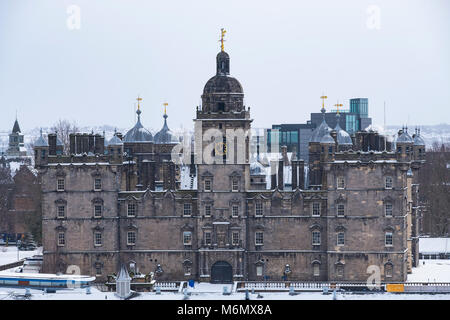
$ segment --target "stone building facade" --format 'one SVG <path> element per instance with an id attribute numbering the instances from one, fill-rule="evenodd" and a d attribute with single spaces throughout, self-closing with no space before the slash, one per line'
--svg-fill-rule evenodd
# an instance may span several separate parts
<path id="1" fill-rule="evenodd" d="M 309 164 L 295 157 L 272 162 L 270 168 L 252 158 L 248 136 L 244 134 L 233 136 L 227 130 L 242 130 L 245 134 L 251 127 L 250 108 L 244 105 L 244 91 L 239 81 L 230 76 L 230 57 L 222 50 L 216 57 L 216 75 L 208 80 L 204 88 L 201 107 L 197 107 L 195 123 L 196 131 L 191 159 L 196 159 L 194 164 L 172 163 L 170 153 L 178 142 L 168 128 L 165 113 L 163 129 L 154 136 L 142 126 L 138 106 L 138 123 L 123 137 L 118 134 L 108 141 L 75 135 L 70 155 L 48 154 L 53 147 L 42 137 L 35 145 L 35 161 L 41 178 L 43 217 L 44 272 L 65 272 L 70 265 L 77 265 L 83 274 L 96 275 L 100 282 L 125 264 L 130 271 L 143 273 L 156 272 L 157 279 L 226 282 L 242 280 L 367 281 L 368 267 L 373 265 L 380 268 L 382 282 L 406 281 L 408 266 L 417 263 L 414 227 L 415 216 L 410 204 L 410 186 L 423 160 L 423 148 L 404 130 L 399 132 L 397 140 L 391 145 L 375 132 L 358 132 L 351 136 L 339 127 L 330 129 L 324 121 L 314 132 L 310 144 Z M 88 139 L 76 150 L 76 139 Z"/>

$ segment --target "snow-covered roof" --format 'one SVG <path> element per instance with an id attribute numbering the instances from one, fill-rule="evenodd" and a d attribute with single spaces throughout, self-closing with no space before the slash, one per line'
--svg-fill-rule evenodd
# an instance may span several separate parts
<path id="1" fill-rule="evenodd" d="M 446 253 L 450 251 L 450 238 L 419 238 L 419 252 L 423 254 L 427 254 Z"/>

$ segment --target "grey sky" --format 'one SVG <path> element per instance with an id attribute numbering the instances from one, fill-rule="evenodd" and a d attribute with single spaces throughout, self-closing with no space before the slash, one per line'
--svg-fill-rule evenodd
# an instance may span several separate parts
<path id="1" fill-rule="evenodd" d="M 369 97 L 369 113 L 377 124 L 383 124 L 383 101 L 386 101 L 387 124 L 433 124 L 449 122 L 450 80 L 450 1 L 443 0 L 301 1 L 215 1 L 63 0 L 1 0 L 0 5 L 0 130 L 11 130 L 17 109 L 22 129 L 51 125 L 59 119 L 75 120 L 81 126 L 108 124 L 128 128 L 134 124 L 135 99 L 138 94 L 142 96 L 143 124 L 150 129 L 159 130 L 162 125 L 162 103 L 168 101 L 169 127 L 191 127 L 204 85 L 215 72 L 215 57 L 220 48 L 218 41 L 221 27 L 227 29 L 225 49 L 231 56 L 231 74 L 241 82 L 256 127 L 269 126 L 274 123 L 291 123 L 306 122 L 310 112 L 320 111 L 322 92 L 328 96 L 327 107 L 331 108 L 339 100 L 348 109 L 348 99 L 354 97 Z M 67 7 L 74 4 L 81 8 L 81 29 L 70 30 L 67 26 Z M 367 11 L 372 4 L 380 8 L 380 29 L 368 28 L 367 22 L 371 15 Z"/>

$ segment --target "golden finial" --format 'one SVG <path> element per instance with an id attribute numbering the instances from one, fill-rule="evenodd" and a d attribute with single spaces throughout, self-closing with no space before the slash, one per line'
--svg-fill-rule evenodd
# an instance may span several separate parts
<path id="1" fill-rule="evenodd" d="M 337 114 L 339 114 L 339 107 L 342 107 L 343 105 L 344 104 L 339 104 L 339 101 L 338 103 L 333 106 L 336 106 L 337 108 Z"/>
<path id="2" fill-rule="evenodd" d="M 320 97 L 323 101 L 322 104 L 322 109 L 325 109 L 324 104 L 325 99 L 327 99 L 327 96 L 323 95 Z"/>
<path id="3" fill-rule="evenodd" d="M 163 102 L 164 110 L 164 115 L 166 115 L 166 108 L 168 105 L 168 104 L 166 101 L 164 104 Z"/>
<path id="4" fill-rule="evenodd" d="M 136 99 L 138 102 L 138 110 L 140 110 L 140 101 L 144 100 L 143 99 L 139 97 L 139 94 L 137 99 Z"/>
<path id="5" fill-rule="evenodd" d="M 226 31 L 224 28 L 221 28 L 221 39 L 219 40 L 221 43 L 221 51 L 224 51 L 224 40 L 225 42 L 224 38 Z"/>

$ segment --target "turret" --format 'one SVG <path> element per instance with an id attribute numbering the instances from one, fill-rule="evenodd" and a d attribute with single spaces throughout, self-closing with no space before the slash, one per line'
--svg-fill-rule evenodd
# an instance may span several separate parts
<path id="1" fill-rule="evenodd" d="M 107 152 L 110 157 L 110 163 L 118 164 L 122 164 L 123 162 L 123 143 L 121 139 L 117 136 L 116 131 L 114 135 L 108 143 L 107 148 Z"/>
<path id="2" fill-rule="evenodd" d="M 49 146 L 48 142 L 46 140 L 43 136 L 42 131 L 42 129 L 40 129 L 40 136 L 37 140 L 34 145 L 35 165 L 36 167 L 43 166 L 48 164 Z"/>

